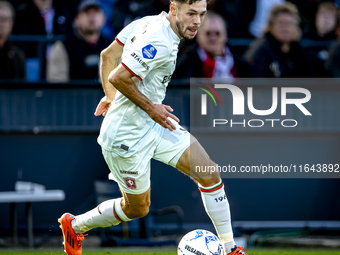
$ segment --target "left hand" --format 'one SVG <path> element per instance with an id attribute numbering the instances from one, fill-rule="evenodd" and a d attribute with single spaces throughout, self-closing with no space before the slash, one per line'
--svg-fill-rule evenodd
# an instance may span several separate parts
<path id="1" fill-rule="evenodd" d="M 108 99 L 105 95 L 101 100 L 97 106 L 97 107 L 94 114 L 95 116 L 99 116 L 101 115 L 106 116 L 106 115 L 113 100 Z"/>
<path id="2" fill-rule="evenodd" d="M 147 112 L 150 117 L 156 122 L 158 123 L 165 128 L 169 129 L 171 131 L 177 130 L 176 129 L 175 125 L 167 118 L 169 117 L 176 121 L 178 124 L 179 120 L 175 115 L 174 115 L 169 112 L 173 112 L 173 110 L 170 106 L 161 104 L 153 104 L 153 107 L 148 110 Z"/>

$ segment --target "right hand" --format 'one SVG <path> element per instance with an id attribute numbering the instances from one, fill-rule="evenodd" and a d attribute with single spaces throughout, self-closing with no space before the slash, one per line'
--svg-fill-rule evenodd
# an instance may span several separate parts
<path id="1" fill-rule="evenodd" d="M 161 104 L 154 104 L 154 107 L 146 113 L 156 122 L 158 123 L 165 128 L 169 129 L 171 131 L 177 130 L 176 129 L 175 125 L 167 118 L 169 117 L 178 122 L 180 121 L 176 116 L 168 112 L 168 111 L 173 112 L 173 110 L 170 106 Z"/>
<path id="2" fill-rule="evenodd" d="M 97 106 L 97 107 L 95 111 L 94 115 L 97 116 L 103 115 L 104 116 L 106 115 L 113 100 L 108 99 L 105 95 L 101 100 Z"/>

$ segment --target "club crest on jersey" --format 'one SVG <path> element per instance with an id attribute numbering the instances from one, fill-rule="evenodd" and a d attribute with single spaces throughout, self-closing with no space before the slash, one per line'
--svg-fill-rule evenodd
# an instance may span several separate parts
<path id="1" fill-rule="evenodd" d="M 150 44 L 142 48 L 142 53 L 144 58 L 149 59 L 154 59 L 155 56 L 157 52 L 157 49 L 153 46 Z"/>
<path id="2" fill-rule="evenodd" d="M 136 189 L 137 187 L 136 188 L 136 183 L 134 178 L 124 178 L 124 180 L 126 184 L 127 188 L 132 189 Z"/>

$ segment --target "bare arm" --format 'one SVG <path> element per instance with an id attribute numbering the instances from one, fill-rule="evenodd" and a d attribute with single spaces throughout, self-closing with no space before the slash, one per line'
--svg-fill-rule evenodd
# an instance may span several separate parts
<path id="1" fill-rule="evenodd" d="M 121 45 L 115 40 L 105 49 L 101 52 L 100 56 L 101 60 L 100 73 L 102 84 L 103 89 L 106 96 L 101 100 L 96 109 L 95 113 L 96 117 L 101 115 L 105 116 L 111 104 L 114 99 L 116 92 L 116 88 L 109 82 L 108 77 L 111 71 L 117 67 L 118 60 L 121 56 L 123 51 L 123 46 Z"/>
<path id="2" fill-rule="evenodd" d="M 165 128 L 167 128 L 171 131 L 175 130 L 176 128 L 171 122 L 168 118 L 169 117 L 173 119 L 179 123 L 179 119 L 175 116 L 167 111 L 173 111 L 171 107 L 166 105 L 158 104 L 154 104 L 148 99 L 140 92 L 132 79 L 133 76 L 121 63 L 117 68 L 112 71 L 109 76 L 109 82 L 125 96 L 129 99 L 135 104 L 141 108 L 155 121 Z"/>
<path id="3" fill-rule="evenodd" d="M 123 51 L 123 46 L 119 44 L 115 39 L 107 48 L 102 51 L 100 56 L 101 58 L 101 66 L 100 71 L 103 89 L 107 98 L 113 100 L 115 95 L 116 91 L 115 87 L 110 83 L 108 79 L 109 75 L 113 69 L 114 70 L 117 66 L 118 60 L 122 55 Z"/>

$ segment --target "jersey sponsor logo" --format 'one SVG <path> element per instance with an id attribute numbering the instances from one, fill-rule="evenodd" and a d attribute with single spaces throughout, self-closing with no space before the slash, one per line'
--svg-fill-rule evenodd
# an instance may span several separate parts
<path id="1" fill-rule="evenodd" d="M 179 130 L 185 133 L 189 132 L 185 129 L 181 127 L 179 127 Z"/>
<path id="2" fill-rule="evenodd" d="M 126 184 L 127 188 L 132 189 L 136 189 L 137 187 L 136 188 L 136 183 L 134 178 L 124 178 L 124 180 Z"/>
<path id="3" fill-rule="evenodd" d="M 150 68 L 142 59 L 142 58 L 138 56 L 135 52 L 132 52 L 131 55 L 136 61 L 140 64 L 147 70 L 151 69 Z"/>
<path id="4" fill-rule="evenodd" d="M 123 144 L 121 144 L 120 148 L 126 151 L 128 151 L 129 147 Z"/>
<path id="5" fill-rule="evenodd" d="M 142 48 L 142 53 L 144 58 L 149 59 L 154 59 L 154 57 L 155 57 L 157 53 L 157 49 L 153 46 L 150 44 Z"/>
<path id="6" fill-rule="evenodd" d="M 170 76 L 164 76 L 162 82 L 162 84 L 164 84 L 168 82 L 170 82 L 172 75 L 168 75 Z"/>
<path id="7" fill-rule="evenodd" d="M 137 175 L 138 173 L 138 171 L 132 171 L 120 170 L 120 173 L 123 174 L 133 174 Z"/>

